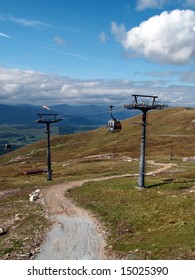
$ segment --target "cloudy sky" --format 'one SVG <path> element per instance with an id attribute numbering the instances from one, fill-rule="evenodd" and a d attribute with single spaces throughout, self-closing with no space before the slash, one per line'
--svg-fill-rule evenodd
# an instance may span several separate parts
<path id="1" fill-rule="evenodd" d="M 0 0 L 0 104 L 15 104 L 28 103 L 36 105 L 73 104 L 107 104 L 120 105 L 128 103 L 131 99 L 132 94 L 158 95 L 159 100 L 172 106 L 195 106 L 195 0 L 84 0 L 27 0 Z"/>

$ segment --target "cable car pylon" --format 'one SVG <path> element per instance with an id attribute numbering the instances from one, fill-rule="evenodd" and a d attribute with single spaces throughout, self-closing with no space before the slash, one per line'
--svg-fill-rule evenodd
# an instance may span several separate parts
<path id="1" fill-rule="evenodd" d="M 39 118 L 40 119 L 36 120 L 36 123 L 43 124 L 43 123 L 46 124 L 47 132 L 46 130 L 47 138 L 47 171 L 48 179 L 46 180 L 50 181 L 52 180 L 52 176 L 51 161 L 50 141 L 50 132 L 51 134 L 50 128 L 50 124 L 55 123 L 56 123 L 62 120 L 61 118 L 58 118 L 58 114 L 51 114 L 53 113 L 46 114 L 40 113 L 38 114 Z"/>
<path id="2" fill-rule="evenodd" d="M 159 96 L 143 95 L 133 94 L 134 100 L 132 103 L 123 106 L 123 108 L 141 110 L 142 112 L 142 134 L 141 138 L 140 157 L 139 171 L 138 184 L 138 188 L 145 188 L 145 163 L 146 143 L 146 136 L 147 116 L 147 112 L 151 110 L 162 109 L 167 108 L 167 105 L 158 103 L 160 102 L 156 102 L 157 97 Z"/>

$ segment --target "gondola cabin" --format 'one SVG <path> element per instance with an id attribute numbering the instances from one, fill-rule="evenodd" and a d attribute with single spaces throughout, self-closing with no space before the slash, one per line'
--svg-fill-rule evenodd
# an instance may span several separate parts
<path id="1" fill-rule="evenodd" d="M 119 132 L 121 131 L 122 127 L 120 121 L 115 118 L 114 117 L 112 113 L 112 110 L 114 106 L 110 105 L 109 108 L 110 106 L 110 114 L 111 118 L 108 122 L 107 127 L 107 131 L 110 132 L 114 133 Z"/>
<path id="2" fill-rule="evenodd" d="M 7 143 L 6 145 L 5 143 L 4 149 L 7 150 L 12 150 L 12 149 L 11 145 Z"/>
<path id="3" fill-rule="evenodd" d="M 120 121 L 113 119 L 112 119 L 108 121 L 107 127 L 107 131 L 109 132 L 116 133 L 121 131 L 122 127 Z"/>

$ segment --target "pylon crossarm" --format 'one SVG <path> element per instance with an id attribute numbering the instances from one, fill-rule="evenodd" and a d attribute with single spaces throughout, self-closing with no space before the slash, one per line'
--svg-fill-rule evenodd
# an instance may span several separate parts
<path id="1" fill-rule="evenodd" d="M 167 108 L 167 105 L 163 105 L 159 104 L 150 105 L 143 103 L 129 103 L 131 104 L 126 104 L 122 107 L 128 109 L 133 109 L 144 110 L 142 109 L 151 110 L 162 109 Z"/>

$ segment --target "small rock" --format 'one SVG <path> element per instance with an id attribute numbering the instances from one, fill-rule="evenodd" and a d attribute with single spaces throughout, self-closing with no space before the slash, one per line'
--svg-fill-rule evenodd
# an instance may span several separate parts
<path id="1" fill-rule="evenodd" d="M 5 228 L 0 227 L 0 236 L 5 235 L 8 231 L 9 230 L 3 229 Z"/>
<path id="2" fill-rule="evenodd" d="M 21 219 L 21 215 L 20 214 L 16 214 L 14 220 L 16 221 L 20 221 Z"/>

